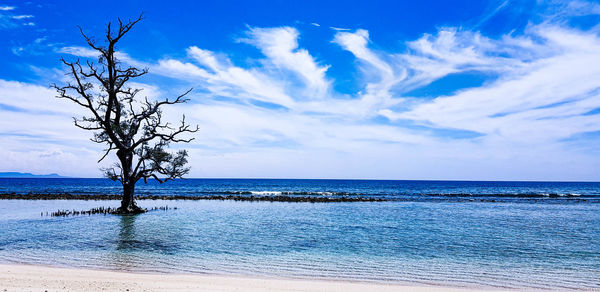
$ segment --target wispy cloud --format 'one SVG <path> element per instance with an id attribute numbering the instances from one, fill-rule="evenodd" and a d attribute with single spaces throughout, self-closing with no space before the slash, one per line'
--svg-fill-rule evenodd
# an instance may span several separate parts
<path id="1" fill-rule="evenodd" d="M 365 30 L 336 32 L 333 42 L 354 55 L 358 59 L 366 81 L 364 88 L 349 99 L 340 99 L 334 94 L 324 94 L 319 101 L 305 100 L 302 96 L 285 95 L 286 92 L 299 92 L 296 86 L 275 81 L 278 76 L 272 74 L 272 67 L 294 71 L 301 76 L 312 76 L 317 80 L 326 81 L 325 68 L 317 64 L 307 51 L 301 50 L 301 55 L 294 55 L 297 46 L 297 31 L 287 28 L 253 29 L 247 42 L 256 45 L 266 57 L 263 68 L 246 69 L 257 73 L 254 87 L 274 83 L 285 98 L 269 100 L 292 110 L 282 113 L 274 109 L 235 105 L 202 105 L 197 108 L 199 122 L 217 130 L 223 135 L 228 132 L 230 145 L 253 145 L 252 141 L 277 140 L 304 147 L 316 143 L 325 149 L 354 152 L 362 146 L 372 149 L 384 148 L 382 143 L 402 143 L 399 145 L 421 145 L 422 149 L 460 145 L 467 151 L 479 152 L 474 150 L 485 145 L 491 149 L 517 145 L 552 145 L 555 152 L 566 151 L 560 141 L 580 133 L 599 131 L 598 114 L 587 114 L 599 108 L 600 64 L 592 63 L 600 58 L 597 34 L 545 23 L 530 26 L 525 34 L 520 36 L 507 35 L 492 39 L 475 32 L 453 28 L 441 28 L 436 35 L 425 34 L 419 39 L 407 42 L 408 51 L 399 53 L 376 51 L 370 48 L 369 33 Z M 419 99 L 406 94 L 412 90 L 426 86 L 449 75 L 464 72 L 494 73 L 497 80 L 475 88 L 467 88 L 435 98 Z M 194 47 L 190 52 L 203 52 L 194 56 L 197 62 L 212 70 L 232 69 L 230 62 L 220 63 L 210 53 Z M 466 141 L 458 134 L 455 139 L 452 131 L 465 131 L 479 134 Z M 396 125 L 370 123 L 370 118 L 384 116 Z M 295 56 L 310 65 L 306 67 L 293 67 Z M 405 122 L 422 127 L 420 131 L 404 126 Z M 238 124 L 231 124 L 232 117 L 243 117 Z M 179 78 L 186 78 L 185 68 L 181 67 Z M 305 82 L 302 88 L 309 88 L 315 83 Z M 268 121 L 258 122 L 257 117 L 268 117 Z M 440 136 L 436 132 L 444 129 L 449 131 Z M 224 129 L 219 123 L 228 124 L 233 126 Z M 526 147 L 516 151 L 529 151 Z M 412 146 L 397 146 L 406 149 Z"/>
<path id="2" fill-rule="evenodd" d="M 13 54 L 20 56 L 25 54 L 34 55 L 41 55 L 49 53 L 56 50 L 54 43 L 47 42 L 48 37 L 40 37 L 27 44 L 23 44 L 12 48 Z"/>
<path id="3" fill-rule="evenodd" d="M 481 87 L 465 89 L 453 94 L 419 102 L 410 109 L 396 113 L 391 110 L 382 110 L 383 114 L 392 119 L 408 119 L 439 127 L 475 131 L 486 135 L 537 143 L 555 142 L 559 139 L 566 138 L 578 133 L 600 130 L 600 125 L 595 125 L 594 120 L 600 118 L 597 114 L 584 115 L 600 106 L 600 69 L 599 57 L 600 41 L 597 35 L 548 25 L 530 27 L 528 35 L 516 38 L 506 37 L 499 41 L 483 40 L 481 36 L 473 36 L 460 42 L 461 46 L 468 45 L 472 54 L 459 54 L 460 58 L 458 63 L 450 52 L 455 48 L 453 39 L 443 42 L 451 45 L 438 48 L 427 46 L 418 47 L 418 53 L 427 52 L 440 67 L 453 69 L 447 73 L 465 70 L 492 71 L 500 75 L 498 80 Z M 504 60 L 499 63 L 497 55 L 501 52 Z M 485 49 L 476 47 L 481 42 L 486 43 Z M 448 38 L 438 34 L 436 41 L 440 38 Z M 512 47 L 516 44 L 523 44 L 522 46 Z"/>
<path id="4" fill-rule="evenodd" d="M 83 57 L 92 58 L 97 57 L 99 56 L 99 52 L 90 48 L 77 46 L 67 46 L 65 47 L 57 48 L 56 51 L 58 53 L 73 55 Z"/>
<path id="5" fill-rule="evenodd" d="M 11 17 L 14 19 L 27 19 L 32 18 L 35 16 L 31 15 L 16 15 Z"/>
<path id="6" fill-rule="evenodd" d="M 33 15 L 27 15 L 23 14 L 15 15 L 13 11 L 18 8 L 14 6 L 0 6 L 0 29 L 12 29 L 17 28 L 22 25 L 23 26 L 33 26 L 36 24 L 31 21 L 26 20 L 33 18 Z"/>
<path id="7" fill-rule="evenodd" d="M 522 31 L 493 37 L 467 27 L 441 27 L 434 33 L 423 34 L 415 39 L 401 40 L 402 50 L 384 50 L 370 39 L 376 32 L 333 28 L 332 37 L 322 43 L 335 46 L 353 58 L 358 73 L 354 81 L 359 89 L 354 92 L 339 92 L 334 89 L 335 79 L 330 72 L 336 65 L 305 48 L 300 30 L 288 26 L 264 28 L 249 27 L 238 45 L 261 52 L 262 57 L 240 64 L 225 52 L 212 51 L 198 46 L 187 47 L 184 57 L 142 62 L 126 54 L 118 55 L 124 62 L 149 68 L 156 85 L 142 85 L 153 98 L 171 92 L 164 84 L 195 87 L 190 104 L 165 111 L 166 118 L 177 120 L 182 111 L 202 128 L 192 145 L 193 176 L 331 177 L 461 179 L 595 179 L 600 158 L 588 150 L 600 139 L 600 38 L 598 28 L 584 29 L 571 26 L 564 18 L 596 11 L 596 3 L 570 2 L 563 15 L 549 10 L 542 21 L 532 22 Z M 34 113 L 15 112 L 14 108 L 36 109 L 45 103 L 30 98 L 50 94 L 38 87 L 19 83 L 3 82 L 1 90 L 15 97 L 2 111 L 12 119 L 29 119 Z M 414 92 L 461 74 L 476 74 L 484 79 L 483 83 L 469 86 L 457 84 L 441 93 L 429 96 L 416 96 Z M 17 133 L 53 139 L 65 138 L 51 131 L 68 125 L 49 123 L 37 130 L 21 128 Z M 97 53 L 87 48 L 69 46 L 58 49 L 60 53 L 95 59 Z M 46 109 L 66 116 L 65 110 L 58 107 Z M 70 136 L 82 144 L 85 133 Z M 60 146 L 55 153 L 67 153 L 72 149 Z M 509 7 L 505 4 L 500 4 L 492 14 Z"/>
<path id="8" fill-rule="evenodd" d="M 330 28 L 335 31 L 350 31 L 350 29 L 346 28 L 335 27 L 331 26 Z"/>
<path id="9" fill-rule="evenodd" d="M 249 38 L 240 40 L 256 46 L 268 58 L 264 61 L 269 65 L 292 72 L 304 82 L 308 91 L 305 96 L 316 98 L 321 98 L 328 91 L 330 83 L 325 76 L 328 66 L 321 66 L 315 60 L 306 50 L 298 48 L 298 43 L 299 33 L 296 29 L 289 27 L 284 27 L 280 28 L 251 28 L 248 33 Z"/>

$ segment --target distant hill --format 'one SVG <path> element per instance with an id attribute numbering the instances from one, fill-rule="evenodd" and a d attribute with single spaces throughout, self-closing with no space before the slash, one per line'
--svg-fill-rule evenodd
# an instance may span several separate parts
<path id="1" fill-rule="evenodd" d="M 55 173 L 44 175 L 38 175 L 29 173 L 11 172 L 0 172 L 0 178 L 65 178 Z"/>

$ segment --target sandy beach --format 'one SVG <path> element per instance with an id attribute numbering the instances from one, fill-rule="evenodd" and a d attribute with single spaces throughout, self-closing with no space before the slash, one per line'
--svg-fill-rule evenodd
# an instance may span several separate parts
<path id="1" fill-rule="evenodd" d="M 361 291 L 437 291 L 441 292 L 478 291 L 473 289 L 467 289 L 429 286 L 416 286 L 340 281 L 281 279 L 207 275 L 149 274 L 144 274 L 124 272 L 60 268 L 26 265 L 0 265 L 0 291 L 128 291 L 132 292 L 141 291 L 297 291 L 342 291 L 346 292 Z"/>

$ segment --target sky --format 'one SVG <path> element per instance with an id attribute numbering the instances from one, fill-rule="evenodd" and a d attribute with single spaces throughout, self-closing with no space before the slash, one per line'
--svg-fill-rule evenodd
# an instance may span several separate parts
<path id="1" fill-rule="evenodd" d="M 68 82 L 60 57 L 73 61 L 97 58 L 80 35 L 78 25 L 101 44 L 107 23 L 136 18 L 142 11 L 145 17 L 118 43 L 119 57 L 125 64 L 149 69 L 150 74 L 130 82 L 131 87 L 143 89 L 143 95 L 154 100 L 174 97 L 193 87 L 189 103 L 165 109 L 165 118 L 176 123 L 184 113 L 187 121 L 201 127 L 190 144 L 170 145 L 173 150 L 188 149 L 191 178 L 301 178 L 459 180 L 519 180 L 600 181 L 600 1 L 324 1 L 104 1 L 100 4 L 77 1 L 0 1 L 0 171 L 52 173 L 75 177 L 101 177 L 100 167 L 110 165 L 112 157 L 98 164 L 104 146 L 89 141 L 93 134 L 75 127 L 71 117 L 85 115 L 85 110 L 57 97 L 50 85 Z"/>

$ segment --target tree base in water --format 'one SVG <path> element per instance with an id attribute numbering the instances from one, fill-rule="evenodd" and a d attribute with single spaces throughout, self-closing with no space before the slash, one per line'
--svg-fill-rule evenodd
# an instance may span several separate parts
<path id="1" fill-rule="evenodd" d="M 137 214 L 146 213 L 147 211 L 147 209 L 142 209 L 135 205 L 131 206 L 126 208 L 120 207 L 115 210 L 116 211 L 111 212 L 111 214 L 118 215 L 133 215 Z"/>

